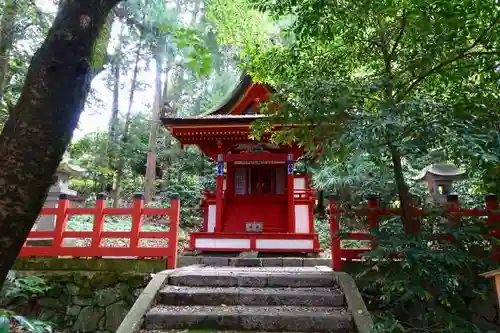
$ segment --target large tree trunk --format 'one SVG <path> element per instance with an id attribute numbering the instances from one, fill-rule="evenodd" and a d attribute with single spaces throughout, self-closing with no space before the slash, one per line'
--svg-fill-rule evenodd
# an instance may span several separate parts
<path id="1" fill-rule="evenodd" d="M 20 97 L 0 136 L 0 230 L 0 285 L 2 285 L 38 216 L 52 182 L 52 178 L 70 141 L 82 110 L 90 87 L 92 71 L 93 47 L 96 40 L 109 12 L 121 0 L 67 0 L 59 11 L 44 42 L 32 59 Z"/>

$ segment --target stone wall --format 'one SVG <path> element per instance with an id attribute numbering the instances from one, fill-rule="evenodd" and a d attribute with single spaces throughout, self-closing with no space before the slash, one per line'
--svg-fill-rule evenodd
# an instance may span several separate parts
<path id="1" fill-rule="evenodd" d="M 89 272 L 75 271 L 77 272 L 48 273 L 36 274 L 50 284 L 52 288 L 45 297 L 35 300 L 39 310 L 37 314 L 38 319 L 55 323 L 59 329 L 67 329 L 73 332 L 114 332 L 150 279 L 151 274 L 145 274 L 102 272 Z"/>
<path id="2" fill-rule="evenodd" d="M 20 258 L 14 267 L 19 275 L 35 275 L 45 280 L 52 287 L 45 297 L 30 300 L 28 304 L 23 304 L 16 309 L 18 313 L 54 323 L 56 328 L 56 332 L 83 332 L 114 333 L 117 328 L 139 295 L 151 279 L 153 273 L 161 270 L 165 263 L 160 261 L 101 259 L 36 259 Z"/>

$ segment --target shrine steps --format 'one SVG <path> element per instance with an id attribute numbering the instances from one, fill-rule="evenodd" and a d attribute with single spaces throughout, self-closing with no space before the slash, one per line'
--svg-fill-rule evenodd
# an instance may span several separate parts
<path id="1" fill-rule="evenodd" d="M 227 305 L 247 305 L 258 306 L 262 305 L 279 306 L 311 306 L 342 307 L 344 304 L 344 294 L 337 288 L 278 288 L 232 287 L 198 287 L 176 286 L 168 286 L 159 293 L 160 304 L 166 304 L 185 305 L 194 306 L 203 305 L 218 306 L 222 304 Z"/>
<path id="2" fill-rule="evenodd" d="M 352 319 L 343 308 L 316 307 L 246 306 L 193 306 L 189 307 L 179 306 L 158 306 L 150 311 L 146 317 L 146 329 L 183 328 L 203 328 L 244 330 L 257 331 L 263 330 L 273 332 L 293 331 L 293 332 L 309 330 L 313 332 L 353 332 Z"/>
<path id="3" fill-rule="evenodd" d="M 157 291 L 151 306 L 143 307 L 145 313 L 140 318 L 140 327 L 144 333 L 176 332 L 242 332 L 246 331 L 263 332 L 323 332 L 364 333 L 370 331 L 361 329 L 363 321 L 371 323 L 371 319 L 357 291 L 357 310 L 353 311 L 351 291 L 346 285 L 344 275 L 352 281 L 348 275 L 341 273 L 335 273 L 325 267 L 259 267 L 214 267 L 190 266 L 168 273 L 163 284 L 157 283 Z M 129 328 L 134 325 L 130 318 L 126 318 L 120 327 Z M 148 297 L 149 292 L 145 290 L 145 295 L 140 297 Z"/>

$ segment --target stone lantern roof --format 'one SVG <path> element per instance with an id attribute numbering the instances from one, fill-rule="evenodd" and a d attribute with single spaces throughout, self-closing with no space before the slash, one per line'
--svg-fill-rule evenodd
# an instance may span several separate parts
<path id="1" fill-rule="evenodd" d="M 441 164 L 433 164 L 426 167 L 421 170 L 419 174 L 415 177 L 413 179 L 417 181 L 428 181 L 429 179 L 440 180 L 450 180 L 452 181 L 465 179 L 465 171 L 459 169 L 455 166 L 451 164 L 439 163 Z"/>
<path id="2" fill-rule="evenodd" d="M 69 163 L 70 158 L 68 153 L 66 152 L 63 156 L 63 158 L 56 172 L 59 173 L 66 174 L 69 176 L 81 177 L 85 174 L 86 170 L 86 169 L 73 165 Z"/>

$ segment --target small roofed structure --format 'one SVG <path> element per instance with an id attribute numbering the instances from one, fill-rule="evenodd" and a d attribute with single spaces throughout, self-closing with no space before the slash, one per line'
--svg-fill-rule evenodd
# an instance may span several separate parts
<path id="1" fill-rule="evenodd" d="M 86 170 L 83 168 L 70 164 L 69 154 L 65 153 L 61 162 L 54 176 L 54 182 L 49 191 L 49 196 L 57 196 L 57 197 L 61 194 L 65 194 L 69 196 L 76 196 L 77 192 L 73 190 L 69 189 L 69 177 L 81 177 L 85 174 Z"/>
<path id="2" fill-rule="evenodd" d="M 446 163 L 442 163 L 438 164 L 433 164 L 428 166 L 421 170 L 419 174 L 414 179 L 414 180 L 427 183 L 429 196 L 436 202 L 441 203 L 445 203 L 447 195 L 452 193 L 453 185 L 454 181 L 462 180 L 466 178 L 465 171 L 459 169 L 454 165 Z"/>
<path id="3" fill-rule="evenodd" d="M 251 138 L 251 123 L 264 116 L 260 114 L 260 103 L 268 100 L 273 88 L 265 84 L 254 82 L 249 75 L 243 75 L 233 92 L 215 109 L 199 116 L 191 117 L 162 117 L 162 123 L 182 145 L 195 145 L 216 164 L 217 178 L 215 190 L 204 189 L 202 203 L 204 207 L 204 213 L 202 231 L 190 234 L 189 250 L 204 251 L 226 251 L 243 252 L 248 251 L 271 252 L 320 252 L 318 237 L 314 231 L 313 216 L 315 198 L 309 184 L 309 176 L 294 174 L 294 163 L 304 155 L 304 149 L 293 144 L 287 145 L 277 145 L 271 142 L 265 137 L 258 142 Z"/>
<path id="4" fill-rule="evenodd" d="M 500 316 L 500 268 L 495 270 L 480 274 L 480 276 L 485 277 L 483 278 L 491 279 L 493 283 L 493 286 L 495 290 L 497 297 L 497 302 L 498 316 Z"/>
<path id="5" fill-rule="evenodd" d="M 66 152 L 53 178 L 53 183 L 49 190 L 43 208 L 57 208 L 58 206 L 59 198 L 61 194 L 66 194 L 69 198 L 77 196 L 77 192 L 69 188 L 69 177 L 82 177 L 86 170 L 82 168 L 69 163 L 69 156 Z M 37 231 L 53 231 L 56 223 L 56 215 L 40 215 L 33 229 Z M 52 239 L 46 239 L 41 238 L 37 239 L 28 239 L 27 246 L 48 246 L 52 243 Z M 68 239 L 64 240 L 67 244 Z"/>

